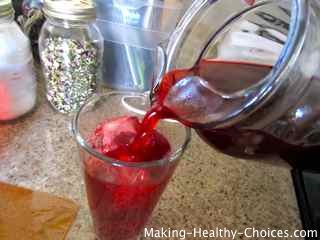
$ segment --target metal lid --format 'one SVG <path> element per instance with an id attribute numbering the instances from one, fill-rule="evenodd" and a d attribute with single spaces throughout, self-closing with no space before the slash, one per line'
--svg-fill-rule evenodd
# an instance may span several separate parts
<path id="1" fill-rule="evenodd" d="M 10 15 L 14 14 L 14 10 L 12 5 L 11 0 L 0 0 L 0 17 L 6 16 L 10 16 Z"/>
<path id="2" fill-rule="evenodd" d="M 88 21 L 97 19 L 96 18 L 96 8 L 95 3 L 91 0 L 45 0 L 44 2 L 44 6 L 43 10 L 46 16 L 62 19 L 78 21 L 79 20 L 84 20 Z"/>

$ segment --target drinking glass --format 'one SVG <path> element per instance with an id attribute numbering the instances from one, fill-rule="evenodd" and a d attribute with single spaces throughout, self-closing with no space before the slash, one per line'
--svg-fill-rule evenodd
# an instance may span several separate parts
<path id="1" fill-rule="evenodd" d="M 94 131 L 98 125 L 106 119 L 112 119 L 123 116 L 135 116 L 142 118 L 149 105 L 149 99 L 146 95 L 134 93 L 114 92 L 102 95 L 98 95 L 90 99 L 78 112 L 74 118 L 72 130 L 79 147 L 80 157 L 81 164 L 84 176 L 88 201 L 97 237 L 100 240 L 128 240 L 137 239 L 138 235 L 142 231 L 167 184 L 172 176 L 175 169 L 190 140 L 190 130 L 174 120 L 163 120 L 158 124 L 157 131 L 163 135 L 167 139 L 171 146 L 171 152 L 164 158 L 156 161 L 144 162 L 125 162 L 110 158 L 101 154 L 89 146 L 87 140 Z"/>

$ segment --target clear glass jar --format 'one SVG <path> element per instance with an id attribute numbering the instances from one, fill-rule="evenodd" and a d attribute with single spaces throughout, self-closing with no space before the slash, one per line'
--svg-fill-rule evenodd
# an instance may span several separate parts
<path id="1" fill-rule="evenodd" d="M 316 160 L 320 154 L 320 52 L 320 2 L 303 0 L 272 0 L 258 1 L 254 6 L 248 6 L 241 1 L 229 0 L 219 1 L 201 0 L 194 3 L 169 41 L 166 51 L 162 58 L 163 67 L 160 72 L 168 72 L 173 69 L 187 69 L 200 63 L 203 59 L 228 61 L 235 63 L 249 62 L 255 64 L 264 64 L 272 66 L 266 75 L 244 88 L 235 87 L 237 83 L 230 81 L 241 77 L 227 75 L 234 71 L 234 67 L 228 68 L 222 65 L 216 72 L 224 76 L 230 76 L 230 79 L 222 78 L 215 78 L 215 83 L 206 82 L 214 98 L 207 98 L 199 92 L 191 91 L 189 87 L 187 92 L 180 92 L 179 106 L 189 107 L 191 101 L 200 100 L 192 115 L 184 116 L 184 120 L 191 123 L 192 127 L 197 128 L 199 134 L 207 143 L 226 154 L 248 158 L 264 157 L 268 155 L 278 155 L 296 166 L 304 168 L 320 169 L 320 163 Z M 178 79 L 186 84 L 188 78 Z"/>
<path id="2" fill-rule="evenodd" d="M 43 72 L 46 82 L 46 96 L 48 100 L 55 109 L 62 113 L 68 113 L 75 112 L 92 94 L 96 92 L 101 76 L 101 64 L 103 52 L 103 39 L 101 33 L 95 24 L 96 12 L 94 3 L 90 1 L 83 2 L 75 1 L 55 1 L 50 0 L 45 1 L 43 10 L 47 19 L 42 28 L 39 41 L 39 49 Z"/>
<path id="3" fill-rule="evenodd" d="M 33 59 L 29 40 L 23 33 L 17 24 L 14 20 L 14 11 L 10 0 L 0 1 L 0 77 L 0 121 L 13 120 L 31 111 L 35 105 L 36 101 L 36 79 L 33 67 Z"/>

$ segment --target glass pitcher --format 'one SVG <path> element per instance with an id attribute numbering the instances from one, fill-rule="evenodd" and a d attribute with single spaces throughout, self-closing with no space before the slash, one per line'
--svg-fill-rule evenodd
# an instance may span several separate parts
<path id="1" fill-rule="evenodd" d="M 316 169 L 320 170 L 320 135 L 320 1 L 310 0 L 272 0 L 258 1 L 250 7 L 242 1 L 228 0 L 204 0 L 194 2 L 182 20 L 167 44 L 165 52 L 160 52 L 159 57 L 161 65 L 160 72 L 151 95 L 153 99 L 159 88 L 163 74 L 175 69 L 189 69 L 188 76 L 177 80 L 184 81 L 185 86 L 190 83 L 189 79 L 200 82 L 207 79 L 190 76 L 190 68 L 198 65 L 204 59 L 220 59 L 219 65 L 215 65 L 215 69 L 210 71 L 231 78 L 216 78 L 214 84 L 206 82 L 200 86 L 208 85 L 214 94 L 214 99 L 203 96 L 200 91 L 196 93 L 189 87 L 173 91 L 174 101 L 170 100 L 165 101 L 166 105 L 174 111 L 174 104 L 187 108 L 196 103 L 193 114 L 183 115 L 177 110 L 181 119 L 190 123 L 191 127 L 195 128 L 202 139 L 215 148 L 227 154 L 239 157 L 250 158 L 257 158 L 272 155 L 277 155 L 288 161 L 295 167 Z M 258 80 L 244 86 L 232 86 L 237 78 L 241 80 L 242 75 L 235 76 L 244 63 L 251 66 L 269 66 L 269 70 L 263 74 L 249 75 L 254 77 L 261 76 Z M 231 62 L 227 68 L 223 62 Z"/>

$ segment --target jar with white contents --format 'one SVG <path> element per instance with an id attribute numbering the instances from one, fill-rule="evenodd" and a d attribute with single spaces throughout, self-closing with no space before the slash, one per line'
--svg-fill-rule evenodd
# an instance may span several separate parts
<path id="1" fill-rule="evenodd" d="M 0 1 L 0 121 L 6 121 L 15 119 L 31 111 L 35 105 L 36 101 L 36 79 L 33 67 L 33 59 L 29 40 L 22 32 L 17 24 L 14 20 L 14 11 L 10 0 Z"/>

